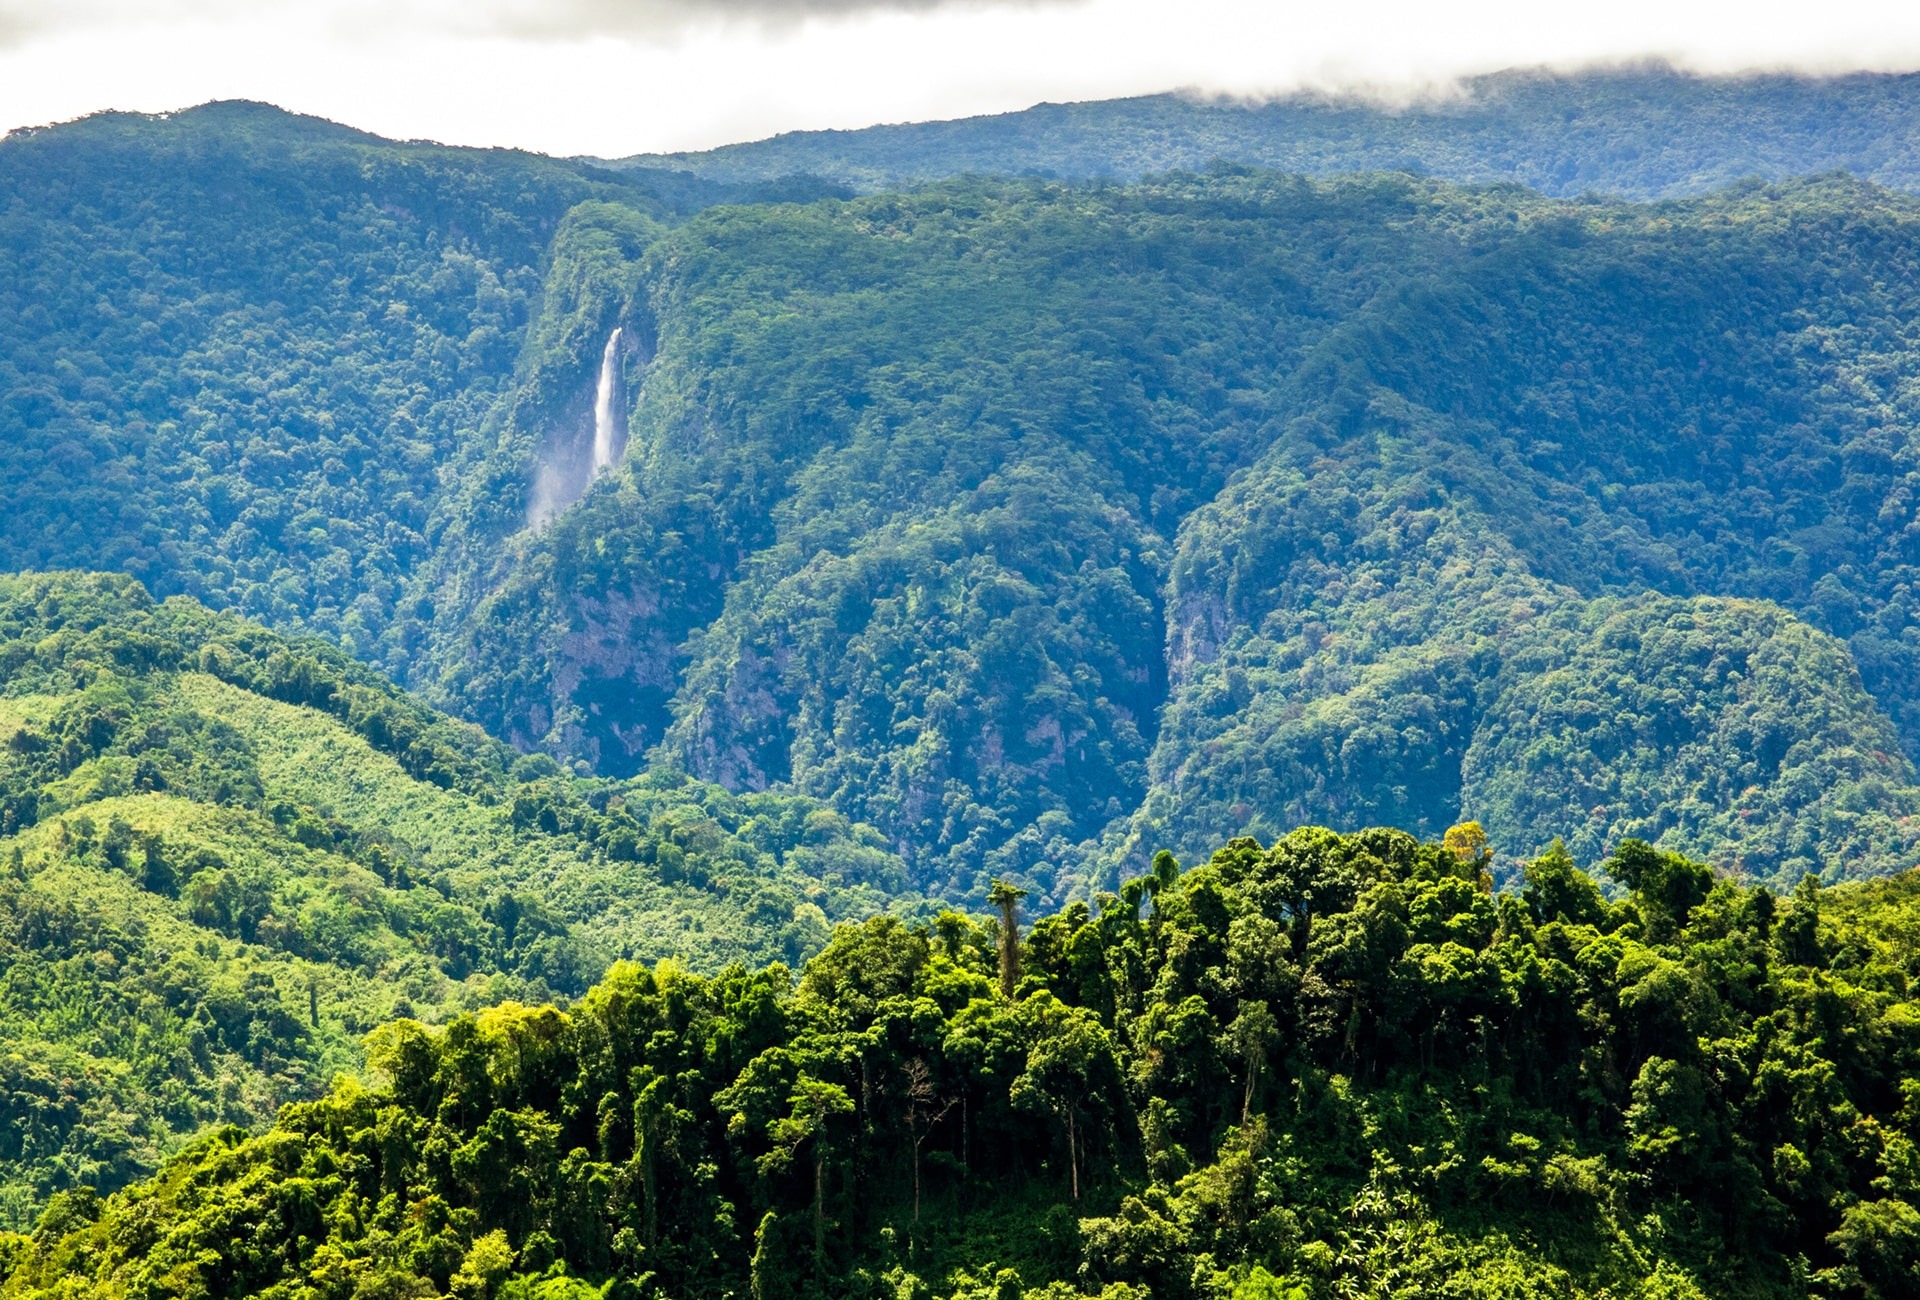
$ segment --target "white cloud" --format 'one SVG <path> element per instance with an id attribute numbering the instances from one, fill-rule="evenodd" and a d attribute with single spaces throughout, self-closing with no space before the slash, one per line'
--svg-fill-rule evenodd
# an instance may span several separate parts
<path id="1" fill-rule="evenodd" d="M 612 35 L 659 42 L 701 28 L 750 26 L 778 32 L 816 18 L 835 18 L 875 11 L 914 13 L 1015 0 L 316 0 L 29 0 L 0 0 L 0 42 L 79 32 L 111 32 L 132 27 L 189 27 L 263 20 L 270 26 L 325 20 L 344 33 L 470 37 L 502 36 L 514 39 L 584 39 Z M 1063 3 L 1067 0 L 1016 0 L 1024 4 Z"/>
<path id="2" fill-rule="evenodd" d="M 391 135 L 608 155 L 706 146 L 796 128 L 845 127 L 1015 109 L 1035 102 L 1141 93 L 1179 86 L 1253 95 L 1312 85 L 1430 85 L 1503 66 L 1662 56 L 1712 72 L 1760 66 L 1822 70 L 1920 67 L 1920 6 L 1849 0 L 1813 5 L 1780 1 L 1619 0 L 1604 6 L 1546 6 L 1534 0 L 1474 0 L 1442 6 L 1427 0 L 1184 0 L 1057 0 L 1053 3 L 919 0 L 328 0 L 295 5 L 221 0 L 64 0 L 1 0 L 0 122 L 34 125 L 111 107 L 156 111 L 219 98 L 258 98 Z"/>

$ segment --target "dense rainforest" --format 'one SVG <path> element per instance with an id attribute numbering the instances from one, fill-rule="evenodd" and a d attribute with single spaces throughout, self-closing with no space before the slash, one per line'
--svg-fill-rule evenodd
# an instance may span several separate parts
<path id="1" fill-rule="evenodd" d="M 512 375 L 553 233 L 571 207 L 604 195 L 656 216 L 768 191 L 603 169 L 518 153 L 401 145 L 258 104 L 226 103 L 159 117 L 107 113 L 66 126 L 11 133 L 0 145 L 0 467 L 11 503 L 4 540 L 7 569 L 78 567 L 126 571 L 164 591 L 250 612 L 286 629 L 319 632 L 368 661 L 386 662 L 380 637 L 402 588 L 439 530 L 443 480 L 480 435 Z"/>
<path id="2" fill-rule="evenodd" d="M 1190 871 L 1163 854 L 1145 877 L 1025 927 L 1011 886 L 987 925 L 950 911 L 917 926 L 888 917 L 844 925 L 807 964 L 695 974 L 675 963 L 620 965 L 570 1009 L 509 1003 L 432 1028 L 401 1019 L 372 1034 L 372 1077 L 285 1109 L 269 1132 L 213 1131 L 147 1181 L 110 1196 L 63 1192 L 31 1234 L 0 1237 L 6 1297 L 480 1297 L 597 1300 L 619 1297 L 1137 1298 L 1911 1296 L 1920 1239 L 1916 876 L 1779 895 L 1629 839 L 1605 863 L 1616 903 L 1557 846 L 1527 866 L 1520 889 L 1492 892 L 1483 837 L 1465 825 L 1435 844 L 1395 831 L 1297 831 L 1268 846 L 1242 837 Z"/>
<path id="3" fill-rule="evenodd" d="M 1387 823 L 1430 834 L 1469 814 L 1510 854 L 1531 854 L 1562 833 L 1582 861 L 1633 834 L 1790 886 L 1803 873 L 1875 872 L 1913 862 L 1920 635 L 1914 602 L 1916 455 L 1905 393 L 1916 204 L 1848 181 L 1754 189 L 1660 207 L 1569 203 L 1385 177 L 1326 182 L 1227 172 L 1119 188 L 968 182 L 846 203 L 716 209 L 664 233 L 622 266 L 633 223 L 605 210 L 575 214 L 555 266 L 600 259 L 640 340 L 627 464 L 520 549 L 445 650 L 437 685 L 491 731 L 618 770 L 662 757 L 731 788 L 795 787 L 883 830 L 929 888 L 968 892 L 999 875 L 1059 894 L 1167 847 L 1191 856 L 1235 833 Z"/>
<path id="4" fill-rule="evenodd" d="M 326 638 L 514 746 L 611 779 L 676 771 L 737 793 L 794 792 L 877 830 L 919 891 L 980 900 L 988 879 L 1015 879 L 1053 903 L 1140 870 L 1160 846 L 1192 858 L 1232 835 L 1391 824 L 1428 836 L 1463 818 L 1488 827 L 1502 880 L 1557 835 L 1587 864 L 1630 835 L 1773 883 L 1889 872 L 1915 861 L 1920 663 L 1916 450 L 1911 421 L 1915 200 L 1839 177 L 1642 206 L 1380 175 L 1313 181 L 1228 168 L 1125 185 L 968 180 L 848 201 L 798 179 L 758 192 L 679 174 L 383 142 L 257 106 L 223 105 L 158 119 L 105 116 L 0 143 L 1 473 L 18 505 L 0 520 L 0 566 L 125 569 L 150 586 Z M 577 500 L 537 500 L 536 486 L 593 442 L 600 379 L 628 441 Z M 1831 83 L 1849 104 L 1886 83 Z"/>

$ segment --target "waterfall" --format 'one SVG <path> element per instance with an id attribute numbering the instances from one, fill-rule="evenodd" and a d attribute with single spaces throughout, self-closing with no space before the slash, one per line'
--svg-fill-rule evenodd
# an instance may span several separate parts
<path id="1" fill-rule="evenodd" d="M 560 415 L 541 436 L 529 492 L 526 518 L 527 526 L 537 532 L 585 495 L 595 480 L 622 460 L 627 447 L 627 402 L 623 379 L 623 329 L 615 327 L 605 344 L 594 393 L 590 434 L 582 414 L 583 394 L 578 388 Z"/>
<path id="2" fill-rule="evenodd" d="M 591 475 L 596 477 L 614 464 L 624 452 L 625 435 L 624 422 L 624 394 L 622 390 L 620 343 L 623 331 L 619 326 L 612 331 L 604 350 L 594 405 L 594 432 L 592 448 Z"/>

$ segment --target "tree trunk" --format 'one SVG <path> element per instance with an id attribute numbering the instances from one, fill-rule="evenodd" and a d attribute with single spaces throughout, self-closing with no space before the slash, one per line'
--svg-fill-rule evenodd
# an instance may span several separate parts
<path id="1" fill-rule="evenodd" d="M 770 1241 L 777 1219 L 776 1213 L 770 1209 L 763 1217 L 754 1234 L 754 1252 L 751 1258 L 749 1275 L 751 1300 L 768 1300 L 767 1272 L 770 1263 L 769 1256 Z"/>
<path id="2" fill-rule="evenodd" d="M 1074 1109 L 1070 1106 L 1067 1112 L 1070 1164 L 1070 1175 L 1073 1200 L 1078 1200 L 1078 1192 L 1077 1136 Z"/>
<path id="3" fill-rule="evenodd" d="M 654 1142 L 650 1133 L 645 1147 L 642 1165 L 643 1190 L 645 1201 L 645 1220 L 646 1244 L 650 1250 L 658 1246 L 658 1231 L 657 1182 L 655 1169 Z"/>
<path id="4" fill-rule="evenodd" d="M 824 1151 L 817 1151 L 815 1165 L 814 1241 L 816 1267 L 823 1278 L 825 1271 L 824 1214 L 824 1188 L 825 1158 Z"/>

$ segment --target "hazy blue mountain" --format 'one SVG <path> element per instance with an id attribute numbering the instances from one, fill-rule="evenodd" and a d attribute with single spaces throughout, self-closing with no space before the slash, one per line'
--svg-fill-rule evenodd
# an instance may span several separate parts
<path id="1" fill-rule="evenodd" d="M 1894 189 L 1920 189 L 1920 75 L 1702 77 L 1653 64 L 1567 73 L 1527 69 L 1469 78 L 1447 93 L 1395 103 L 1353 94 L 1299 93 L 1261 102 L 1167 94 L 1108 101 L 1040 105 L 1023 112 L 858 130 L 802 132 L 701 152 L 631 158 L 616 166 L 665 166 L 721 181 L 762 180 L 806 172 L 872 191 L 965 174 L 1130 179 L 1170 170 L 1198 170 L 1220 161 L 1323 176 L 1361 170 L 1403 170 L 1465 183 L 1511 182 L 1563 197 L 1590 192 L 1644 199 L 1690 195 L 1751 177 L 1778 179 L 1843 170 Z"/>

